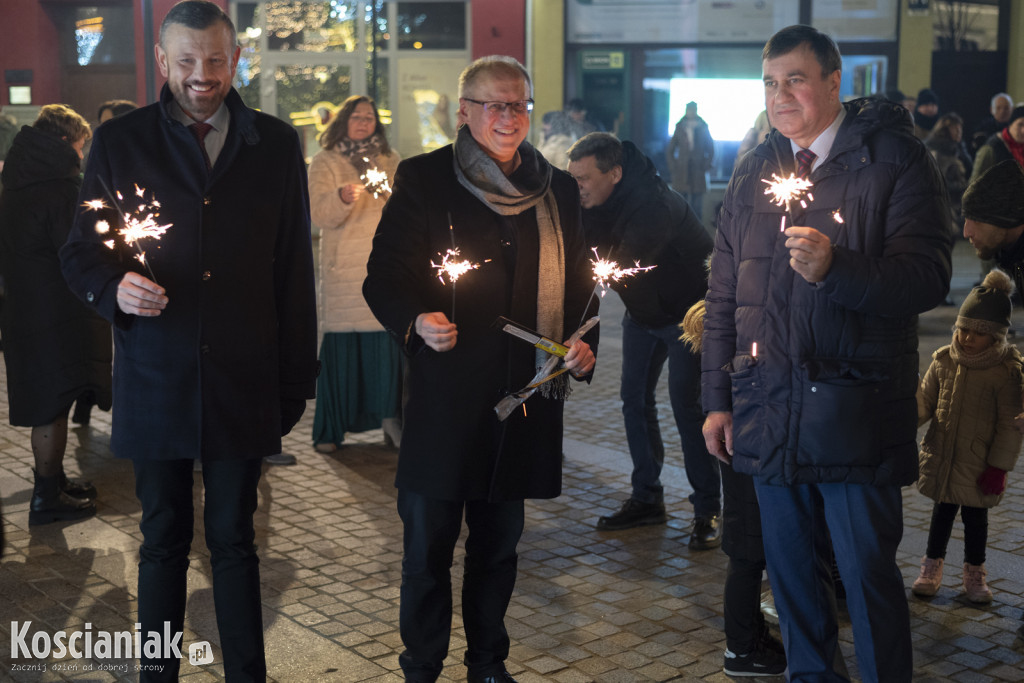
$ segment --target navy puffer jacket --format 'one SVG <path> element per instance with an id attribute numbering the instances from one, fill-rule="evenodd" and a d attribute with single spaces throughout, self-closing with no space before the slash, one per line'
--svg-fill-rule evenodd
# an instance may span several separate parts
<path id="1" fill-rule="evenodd" d="M 780 224 L 783 212 L 764 193 L 763 179 L 794 172 L 790 142 L 777 131 L 738 164 L 727 191 L 715 243 L 705 319 L 702 393 L 705 410 L 733 412 L 734 467 L 773 485 L 834 482 L 906 486 L 917 479 L 916 414 L 915 392 L 918 380 L 917 315 L 942 302 L 948 291 L 951 269 L 950 226 L 944 188 L 935 165 L 922 143 L 914 137 L 904 109 L 866 98 L 845 104 L 847 113 L 828 158 L 811 176 L 813 201 L 794 211 L 793 222 L 825 232 L 834 245 L 834 261 L 823 283 L 809 284 L 791 268 Z"/>

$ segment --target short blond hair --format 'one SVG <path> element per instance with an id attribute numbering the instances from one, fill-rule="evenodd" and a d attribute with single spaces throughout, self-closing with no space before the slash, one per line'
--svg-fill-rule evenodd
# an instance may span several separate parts
<path id="1" fill-rule="evenodd" d="M 464 99 L 468 90 L 482 78 L 488 76 L 500 79 L 504 78 L 519 79 L 523 80 L 527 86 L 530 95 L 532 98 L 532 80 L 527 70 L 519 61 L 512 57 L 501 55 L 492 55 L 479 58 L 464 69 L 460 75 L 458 83 L 458 96 Z"/>
<path id="2" fill-rule="evenodd" d="M 92 135 L 90 126 L 87 120 L 68 106 L 63 104 L 50 104 L 42 107 L 32 127 L 47 133 L 64 139 L 71 144 L 83 139 L 88 140 Z"/>

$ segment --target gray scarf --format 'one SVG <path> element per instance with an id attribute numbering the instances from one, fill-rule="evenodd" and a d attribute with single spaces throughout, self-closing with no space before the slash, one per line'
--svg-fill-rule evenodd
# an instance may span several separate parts
<path id="1" fill-rule="evenodd" d="M 497 214 L 504 216 L 516 215 L 536 206 L 539 245 L 536 331 L 551 339 L 563 341 L 563 321 L 565 281 L 565 258 L 563 238 L 556 201 L 550 186 L 552 169 L 529 144 L 524 142 L 518 150 L 526 171 L 523 188 L 513 184 L 498 167 L 494 160 L 484 152 L 471 134 L 467 125 L 458 131 L 454 145 L 454 170 L 459 183 Z M 541 386 L 541 395 L 564 397 L 568 385 L 563 376 Z M 541 368 L 549 356 L 543 351 L 537 350 L 536 367 Z"/>

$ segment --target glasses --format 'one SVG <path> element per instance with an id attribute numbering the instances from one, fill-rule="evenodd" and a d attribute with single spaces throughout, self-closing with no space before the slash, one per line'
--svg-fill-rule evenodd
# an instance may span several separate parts
<path id="1" fill-rule="evenodd" d="M 514 115 L 524 115 L 532 112 L 534 105 L 534 100 L 530 99 L 512 102 L 490 101 L 481 101 L 466 97 L 460 98 L 462 99 L 483 106 L 484 112 L 498 116 L 502 115 L 510 110 Z"/>

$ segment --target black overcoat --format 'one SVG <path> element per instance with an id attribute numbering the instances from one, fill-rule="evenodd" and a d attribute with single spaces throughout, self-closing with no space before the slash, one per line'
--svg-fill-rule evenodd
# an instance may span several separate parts
<path id="1" fill-rule="evenodd" d="M 70 143 L 32 127 L 24 127 L 17 135 L 5 161 L 0 206 L 0 270 L 5 286 L 0 306 L 0 331 L 2 329 L 11 425 L 30 427 L 45 425 L 66 414 L 76 398 L 88 393 L 101 410 L 111 408 L 111 367 L 112 347 L 110 326 L 74 296 L 61 274 L 58 252 L 68 236 L 76 206 L 80 182 L 80 160 Z"/>
<path id="2" fill-rule="evenodd" d="M 556 497 L 561 489 L 562 402 L 535 394 L 505 421 L 499 423 L 493 407 L 506 394 L 526 386 L 535 374 L 535 348 L 492 327 L 498 315 L 535 327 L 537 305 L 538 241 L 534 208 L 512 218 L 502 218 L 458 183 L 454 174 L 452 146 L 403 161 L 396 172 L 393 194 L 384 209 L 374 240 L 363 291 L 373 313 L 408 351 L 403 434 L 395 486 L 435 498 L 449 500 L 509 500 Z M 566 283 L 563 330 L 566 338 L 579 327 L 588 303 L 596 314 L 594 285 L 581 226 L 578 187 L 568 174 L 554 169 L 551 185 L 557 202 L 564 241 Z M 426 347 L 412 328 L 418 314 L 437 311 L 454 316 L 459 338 L 453 350 L 441 354 Z M 455 244 L 461 258 L 481 265 L 459 279 L 454 287 L 440 282 L 431 264 Z M 526 142 L 520 148 L 524 163 L 548 164 Z M 596 334 L 584 338 L 596 350 Z"/>
<path id="3" fill-rule="evenodd" d="M 116 456 L 137 459 L 243 459 L 281 452 L 281 401 L 306 399 L 314 396 L 316 368 L 316 312 L 306 174 L 296 132 L 283 121 L 247 108 L 233 89 L 226 99 L 231 118 L 225 145 L 211 172 L 207 172 L 200 148 L 184 125 L 167 114 L 172 96 L 165 85 L 159 102 L 116 118 L 96 131 L 72 233 L 61 253 L 64 273 L 73 290 L 115 325 L 114 408 L 111 446 Z M 103 245 L 112 235 L 97 233 L 97 219 L 107 219 L 114 228 L 118 220 L 112 211 L 92 211 L 83 204 L 90 199 L 108 199 L 101 181 L 123 197 L 123 210 L 130 213 L 137 204 L 136 187 L 160 203 L 158 223 L 172 225 L 161 239 L 141 242 L 156 281 L 165 288 L 170 302 L 160 316 L 148 318 L 125 315 L 116 305 L 116 287 L 128 269 L 147 274 L 130 249 L 119 242 L 114 250 Z"/>

